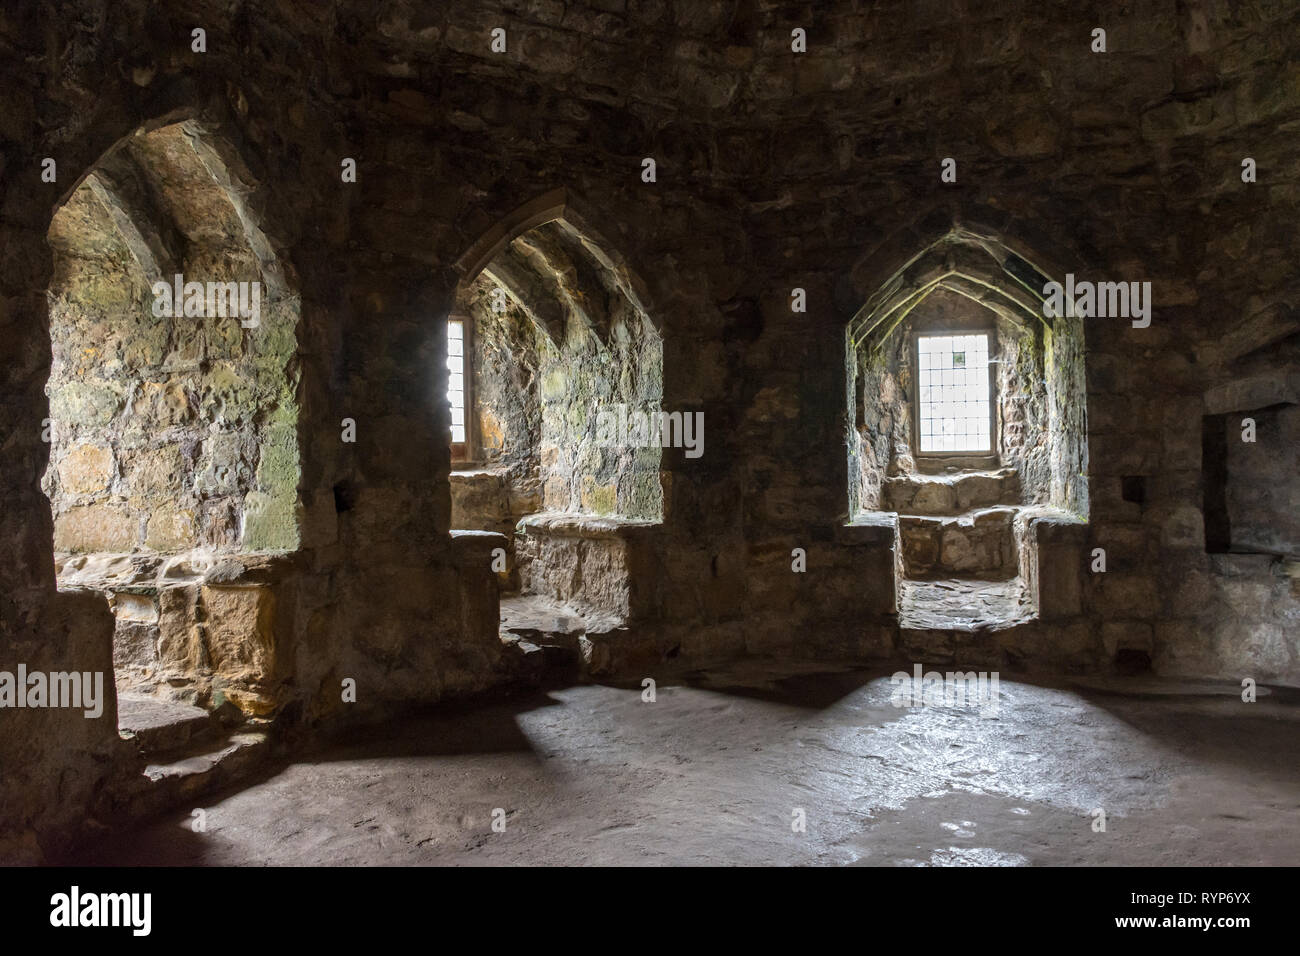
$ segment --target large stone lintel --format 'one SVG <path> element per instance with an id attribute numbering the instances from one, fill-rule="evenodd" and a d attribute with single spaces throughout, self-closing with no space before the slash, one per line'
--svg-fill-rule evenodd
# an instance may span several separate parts
<path id="1" fill-rule="evenodd" d="M 554 512 L 543 512 L 524 517 L 518 524 L 518 529 L 526 534 L 586 538 L 640 538 L 653 533 L 653 529 L 661 527 L 660 522 L 614 516 L 600 516 L 574 513 Z"/>

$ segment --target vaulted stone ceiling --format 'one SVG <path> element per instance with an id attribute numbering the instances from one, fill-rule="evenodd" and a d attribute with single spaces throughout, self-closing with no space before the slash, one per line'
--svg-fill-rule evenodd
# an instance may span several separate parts
<path id="1" fill-rule="evenodd" d="M 580 234 L 563 221 L 552 221 L 537 227 L 516 238 L 490 261 L 467 291 L 469 295 L 489 295 L 498 286 L 505 290 L 555 342 L 563 341 L 566 320 L 572 317 L 604 343 L 609 339 L 611 319 L 615 315 L 631 316 L 639 311 L 614 272 L 596 259 Z"/>
<path id="2" fill-rule="evenodd" d="M 160 279 L 170 282 L 182 265 L 201 273 L 217 262 L 223 272 L 243 271 L 258 276 L 260 267 L 230 192 L 217 182 L 200 152 L 198 131 L 180 122 L 130 138 L 102 160 L 52 219 L 49 242 L 59 256 L 121 259 L 115 252 L 127 251 L 151 284 Z"/>

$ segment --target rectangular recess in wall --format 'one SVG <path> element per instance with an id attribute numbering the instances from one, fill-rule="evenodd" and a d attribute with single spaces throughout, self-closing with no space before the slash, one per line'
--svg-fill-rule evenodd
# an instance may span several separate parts
<path id="1" fill-rule="evenodd" d="M 1288 404 L 1202 417 L 1202 484 L 1205 543 L 1207 553 L 1259 554 L 1300 558 L 1300 405 Z"/>

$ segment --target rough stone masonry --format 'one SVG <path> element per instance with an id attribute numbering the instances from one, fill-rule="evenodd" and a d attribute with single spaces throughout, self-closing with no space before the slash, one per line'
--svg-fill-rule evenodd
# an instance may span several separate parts
<path id="1" fill-rule="evenodd" d="M 1043 3 L 716 4 L 666 0 L 214 4 L 210 2 L 13 4 L 0 15 L 0 671 L 110 674 L 101 718 L 69 708 L 0 709 L 0 861 L 35 861 L 192 794 L 196 778 L 144 773 L 149 754 L 207 738 L 227 783 L 264 739 L 291 747 L 339 724 L 512 685 L 534 674 L 536 656 L 502 635 L 502 593 L 589 614 L 585 632 L 552 654 L 585 675 L 637 678 L 668 660 L 702 667 L 746 655 L 1068 675 L 1140 668 L 1157 676 L 1300 684 L 1300 552 L 1295 408 L 1300 402 L 1300 286 L 1294 261 L 1300 210 L 1300 13 L 1292 3 L 1131 3 L 1126 15 Z M 952 327 L 989 336 L 989 450 L 944 460 L 920 453 L 922 386 L 917 338 Z M 598 411 L 616 405 L 705 417 L 707 448 L 612 449 L 595 440 Z M 187 281 L 261 283 L 261 318 L 156 315 L 152 287 L 179 274 Z M 1071 276 L 1149 286 L 1149 323 L 1042 309 L 1045 285 Z M 452 462 L 447 318 L 475 323 L 473 448 Z M 191 709 L 146 727 L 139 701 Z"/>

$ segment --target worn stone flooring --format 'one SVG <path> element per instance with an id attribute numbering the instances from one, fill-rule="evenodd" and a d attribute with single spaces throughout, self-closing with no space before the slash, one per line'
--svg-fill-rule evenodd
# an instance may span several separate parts
<path id="1" fill-rule="evenodd" d="M 642 701 L 642 688 L 580 685 L 501 702 L 407 719 L 272 768 L 257 782 L 206 803 L 207 831 L 193 833 L 189 807 L 89 851 L 77 862 L 180 865 L 339 864 L 853 864 L 871 865 L 1176 864 L 1201 865 L 1300 864 L 1300 702 L 1295 691 L 1264 694 L 1257 703 L 1243 704 L 1231 686 L 1153 681 L 1042 684 L 1002 679 L 996 715 L 963 706 L 894 707 L 889 674 L 846 670 L 827 673 L 748 662 L 706 675 L 660 676 L 654 703 Z M 505 832 L 492 831 L 493 809 L 504 811 Z M 805 833 L 791 827 L 800 810 L 806 818 Z M 1105 833 L 1093 828 L 1104 810 Z"/>

